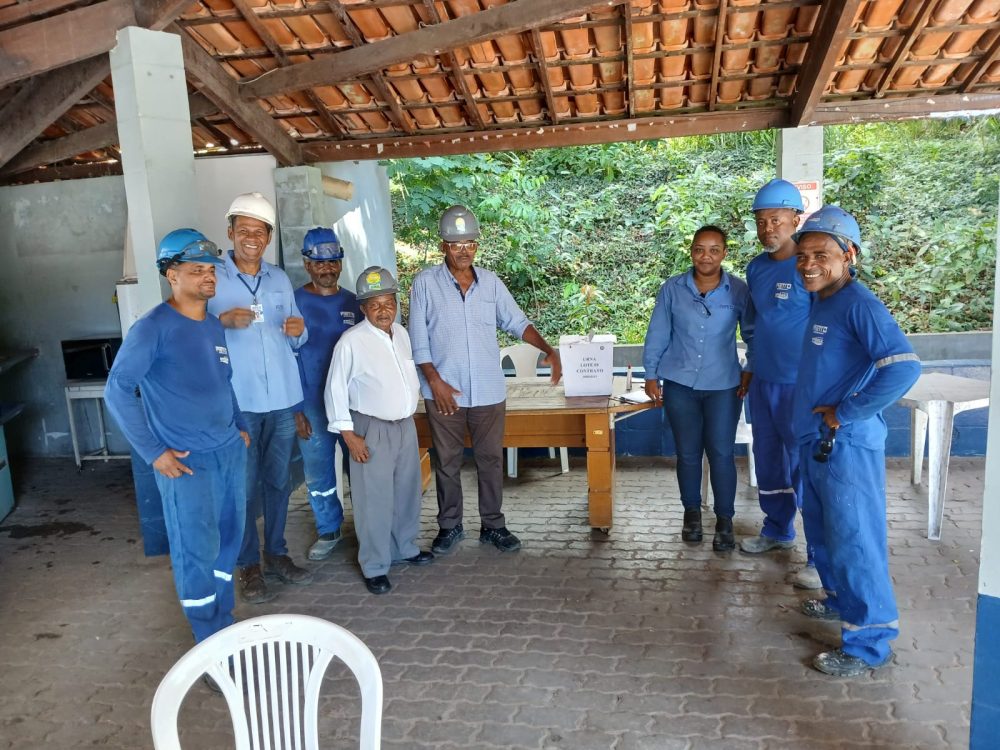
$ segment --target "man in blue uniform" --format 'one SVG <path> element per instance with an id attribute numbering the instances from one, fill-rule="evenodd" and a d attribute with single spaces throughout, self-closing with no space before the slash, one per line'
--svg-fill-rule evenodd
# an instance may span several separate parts
<path id="1" fill-rule="evenodd" d="M 316 523 L 318 537 L 307 553 L 308 559 L 316 561 L 328 558 L 341 538 L 340 528 L 343 520 L 343 508 L 338 495 L 335 467 L 335 449 L 338 436 L 329 431 L 324 401 L 324 390 L 334 347 L 344 332 L 363 318 L 354 293 L 340 287 L 339 282 L 342 269 L 343 249 L 332 229 L 316 227 L 305 234 L 302 251 L 304 267 L 312 280 L 295 291 L 295 300 L 309 331 L 308 340 L 298 349 L 299 365 L 304 401 L 302 411 L 295 413 L 298 440 L 303 459 L 305 479 Z"/>
<path id="2" fill-rule="evenodd" d="M 137 453 L 155 469 L 154 477 L 161 496 L 176 588 L 184 612 L 197 643 L 233 623 L 232 611 L 234 604 L 233 571 L 243 534 L 245 511 L 245 467 L 249 437 L 231 385 L 231 370 L 223 327 L 216 317 L 206 312 L 206 302 L 216 294 L 215 268 L 220 262 L 218 248 L 195 229 L 178 229 L 165 236 L 159 245 L 158 266 L 171 286 L 171 296 L 137 321 L 129 331 L 109 375 L 105 393 L 106 404 Z"/>
<path id="3" fill-rule="evenodd" d="M 794 428 L 799 442 L 803 487 L 803 521 L 827 598 L 804 600 L 801 610 L 810 617 L 842 621 L 842 648 L 819 654 L 812 663 L 817 670 L 836 676 L 856 676 L 889 664 L 893 655 L 889 642 L 898 636 L 898 614 L 888 567 L 884 445 L 887 431 L 881 411 L 906 393 L 920 375 L 919 359 L 885 306 L 855 278 L 853 264 L 861 248 L 860 231 L 853 216 L 834 206 L 826 206 L 810 217 L 793 237 L 798 244 L 797 267 L 807 291 L 815 293 L 794 396 Z"/>
<path id="4" fill-rule="evenodd" d="M 283 270 L 262 260 L 275 226 L 275 209 L 261 193 L 246 193 L 235 198 L 227 214 L 232 250 L 225 254 L 218 275 L 218 294 L 209 302 L 209 311 L 217 316 L 226 330 L 226 338 L 233 369 L 233 386 L 253 443 L 247 459 L 247 506 L 245 535 L 238 559 L 240 593 L 245 602 L 260 604 L 276 596 L 266 585 L 264 574 L 290 584 L 309 584 L 312 573 L 294 564 L 289 556 L 284 534 L 290 493 L 289 467 L 296 436 L 294 413 L 301 410 L 302 391 L 295 350 L 308 340 L 304 323 L 295 303 L 291 283 Z M 264 519 L 263 568 L 257 518 L 262 514 Z"/>
<path id="5" fill-rule="evenodd" d="M 796 270 L 796 244 L 792 238 L 804 207 L 800 191 L 790 182 L 776 178 L 763 186 L 756 195 L 752 207 L 755 217 L 758 238 L 765 250 L 747 265 L 746 279 L 756 312 L 754 375 L 749 388 L 749 402 L 760 507 L 765 516 L 760 535 L 741 539 L 740 547 L 743 552 L 753 554 L 794 547 L 796 512 L 801 503 L 801 482 L 798 461 L 798 446 L 792 427 L 792 399 L 811 301 Z M 807 543 L 807 565 L 792 576 L 792 583 L 800 588 L 817 589 L 821 586 Z"/>

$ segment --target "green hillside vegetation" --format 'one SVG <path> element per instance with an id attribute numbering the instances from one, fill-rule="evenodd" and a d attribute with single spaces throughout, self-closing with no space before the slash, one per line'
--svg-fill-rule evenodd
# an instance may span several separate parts
<path id="1" fill-rule="evenodd" d="M 718 224 L 730 233 L 727 269 L 740 275 L 759 250 L 749 208 L 756 189 L 774 176 L 774 132 L 760 132 L 521 152 L 390 161 L 396 237 L 407 247 L 399 256 L 401 280 L 405 288 L 422 265 L 439 262 L 436 220 L 447 206 L 460 202 L 475 210 L 484 228 L 477 263 L 498 273 L 545 336 L 596 331 L 616 333 L 620 342 L 641 342 L 657 290 L 664 279 L 689 267 L 687 247 L 694 229 L 705 223 Z M 862 278 L 890 308 L 907 332 L 970 331 L 991 327 L 1000 148 L 1000 121 L 990 118 L 826 128 L 825 202 L 839 205 L 858 216 L 865 246 L 861 261 Z"/>

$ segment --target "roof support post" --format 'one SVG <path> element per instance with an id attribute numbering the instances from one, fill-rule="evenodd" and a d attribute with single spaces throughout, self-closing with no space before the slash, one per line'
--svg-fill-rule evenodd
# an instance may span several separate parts
<path id="1" fill-rule="evenodd" d="M 775 145 L 777 168 L 777 176 L 795 184 L 801 192 L 805 205 L 805 213 L 809 214 L 818 209 L 822 203 L 824 156 L 824 127 L 783 128 L 778 131 Z"/>

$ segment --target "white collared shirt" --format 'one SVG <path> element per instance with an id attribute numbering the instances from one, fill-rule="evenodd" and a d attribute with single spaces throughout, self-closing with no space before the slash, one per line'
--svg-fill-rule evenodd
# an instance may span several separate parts
<path id="1" fill-rule="evenodd" d="M 394 322 L 391 336 L 364 320 L 345 332 L 334 349 L 325 391 L 325 401 L 330 432 L 353 431 L 352 410 L 386 421 L 395 421 L 412 416 L 416 409 L 419 395 L 419 383 L 413 358 L 409 336 L 405 328 Z"/>

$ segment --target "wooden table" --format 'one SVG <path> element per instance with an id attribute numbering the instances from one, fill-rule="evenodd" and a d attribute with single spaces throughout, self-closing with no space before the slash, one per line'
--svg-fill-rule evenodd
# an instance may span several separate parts
<path id="1" fill-rule="evenodd" d="M 614 426 L 616 421 L 651 407 L 652 403 L 637 404 L 623 403 L 612 397 L 565 397 L 563 384 L 553 385 L 545 378 L 508 378 L 505 427 L 503 447 L 542 447 L 551 445 L 587 448 L 589 525 L 607 532 L 612 527 L 613 517 L 615 460 Z M 419 446 L 424 450 L 432 447 L 429 425 L 422 400 L 415 415 Z M 614 396 L 625 392 L 625 377 L 615 377 L 613 391 Z M 634 389 L 643 381 L 635 381 Z"/>
<path id="2" fill-rule="evenodd" d="M 911 421 L 912 484 L 920 484 L 921 478 L 925 440 L 928 448 L 928 519 L 927 538 L 934 540 L 940 540 L 952 437 L 954 416 L 960 412 L 989 406 L 989 381 L 973 379 L 939 373 L 929 373 L 920 376 L 914 385 L 897 403 L 912 410 Z"/>

